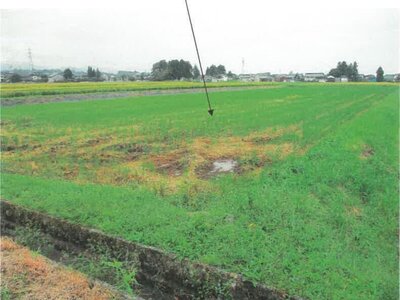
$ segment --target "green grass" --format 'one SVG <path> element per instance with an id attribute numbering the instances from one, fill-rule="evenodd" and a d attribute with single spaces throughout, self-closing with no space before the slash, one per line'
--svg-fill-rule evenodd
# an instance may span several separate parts
<path id="1" fill-rule="evenodd" d="M 213 93 L 212 100 L 216 106 L 216 115 L 211 119 L 207 114 L 203 94 L 173 95 L 99 101 L 18 106 L 3 109 L 3 148 L 14 147 L 12 151 L 3 151 L 2 197 L 16 203 L 135 241 L 159 247 L 190 259 L 216 265 L 228 270 L 242 273 L 250 279 L 302 296 L 314 299 L 397 299 L 398 295 L 398 109 L 398 85 L 286 85 L 279 89 L 255 90 Z M 257 161 L 264 153 L 269 159 L 267 164 L 239 175 L 225 175 L 207 180 L 196 178 L 188 169 L 179 177 L 178 188 L 163 193 L 157 183 L 178 180 L 161 174 L 152 182 L 142 182 L 132 175 L 140 172 L 126 160 L 126 152 L 104 150 L 117 141 L 125 143 L 140 143 L 151 149 L 140 158 L 148 164 L 151 157 L 183 148 L 195 155 L 194 145 L 201 139 L 209 138 L 212 151 L 225 150 L 235 143 L 269 131 L 279 133 L 256 153 L 237 152 L 238 158 L 244 161 Z M 103 168 L 123 178 L 118 184 L 104 184 L 94 173 Z M 279 147 L 285 144 L 293 145 L 286 157 L 269 151 L 269 146 Z M 88 146 L 85 142 L 95 138 L 108 138 L 112 141 L 103 146 Z M 45 145 L 57 145 L 62 140 L 62 146 L 53 154 Z M 78 168 L 78 173 L 68 178 L 64 170 Z M 106 161 L 97 161 L 96 156 L 108 154 Z M 145 170 L 145 176 L 155 175 L 154 170 Z"/>

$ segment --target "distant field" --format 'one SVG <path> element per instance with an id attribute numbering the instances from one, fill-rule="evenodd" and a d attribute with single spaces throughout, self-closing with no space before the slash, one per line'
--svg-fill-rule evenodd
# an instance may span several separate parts
<path id="1" fill-rule="evenodd" d="M 6 84 L 0 84 L 2 97 L 7 98 L 28 96 L 37 95 L 55 95 L 64 94 L 83 93 L 106 92 L 131 91 L 149 90 L 168 89 L 183 89 L 198 88 L 203 86 L 202 82 L 171 81 L 153 82 L 149 82 L 92 82 L 70 83 L 28 83 Z M 243 82 L 233 81 L 231 82 L 224 82 L 208 83 L 208 87 L 229 87 L 252 86 L 258 86 L 273 85 L 277 83 L 259 82 Z"/>
<path id="2" fill-rule="evenodd" d="M 398 170 L 399 86 L 391 84 L 319 84 L 283 84 L 280 88 L 217 92 L 211 95 L 216 110 L 214 117 L 208 116 L 204 94 L 182 94 L 70 103 L 52 103 L 2 108 L 2 197 L 16 203 L 136 241 L 159 247 L 195 261 L 200 261 L 243 274 L 251 279 L 283 290 L 289 293 L 314 299 L 398 299 Z M 212 170 L 214 161 L 235 161 L 233 173 L 218 174 Z M 108 85 L 92 83 L 89 88 L 100 91 Z M 164 83 L 168 86 L 191 83 Z M 68 92 L 67 84 L 59 88 Z"/>

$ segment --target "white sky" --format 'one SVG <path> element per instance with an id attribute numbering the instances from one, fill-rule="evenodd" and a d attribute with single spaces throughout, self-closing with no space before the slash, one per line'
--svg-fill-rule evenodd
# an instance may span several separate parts
<path id="1" fill-rule="evenodd" d="M 245 58 L 245 72 L 270 72 L 274 73 L 299 72 L 327 72 L 336 65 L 338 61 L 359 62 L 359 73 L 374 73 L 381 64 L 386 74 L 399 72 L 399 10 L 356 7 L 340 8 L 328 8 L 305 6 L 271 6 L 270 1 L 262 0 L 188 0 L 204 66 L 212 64 L 224 64 L 227 69 L 237 73 L 241 72 L 242 58 Z M 184 0 L 160 0 L 132 1 L 130 7 L 115 5 L 111 8 L 88 8 L 49 9 L 50 5 L 34 9 L 1 9 L 1 62 L 15 65 L 28 63 L 27 49 L 31 47 L 35 66 L 47 67 L 75 67 L 86 68 L 89 64 L 105 71 L 130 70 L 150 71 L 153 63 L 162 59 L 182 58 L 197 64 L 196 54 L 186 12 Z"/>

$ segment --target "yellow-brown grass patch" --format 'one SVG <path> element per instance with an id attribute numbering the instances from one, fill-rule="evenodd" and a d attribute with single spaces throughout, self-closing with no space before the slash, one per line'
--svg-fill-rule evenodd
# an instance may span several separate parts
<path id="1" fill-rule="evenodd" d="M 79 299 L 97 300 L 116 299 L 117 294 L 96 282 L 92 282 L 82 274 L 58 265 L 39 255 L 34 255 L 26 248 L 20 246 L 7 237 L 0 238 L 1 258 L 1 289 L 7 289 L 13 298 L 32 300 L 52 299 L 56 300 Z"/>

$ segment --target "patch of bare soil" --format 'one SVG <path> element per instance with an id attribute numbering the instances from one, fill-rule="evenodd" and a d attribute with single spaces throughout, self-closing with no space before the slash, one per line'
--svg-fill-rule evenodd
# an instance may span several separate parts
<path id="1" fill-rule="evenodd" d="M 257 136 L 250 139 L 251 142 L 257 145 L 261 145 L 269 142 L 273 139 L 273 137 L 266 135 L 262 136 Z"/>
<path id="2" fill-rule="evenodd" d="M 108 147 L 104 150 L 112 150 L 120 152 L 125 153 L 125 160 L 130 161 L 138 159 L 141 156 L 149 152 L 150 150 L 150 146 L 148 145 L 136 143 L 125 143 L 121 144 L 116 144 Z"/>
<path id="3" fill-rule="evenodd" d="M 84 299 L 93 300 L 97 300 L 116 299 L 120 298 L 115 292 L 103 286 L 98 282 L 90 280 L 80 273 L 61 266 L 39 255 L 31 253 L 28 249 L 17 244 L 7 237 L 2 237 L 0 241 L 1 259 L 1 285 L 2 293 L 8 294 L 11 299 L 41 300 L 45 299 L 54 300 Z"/>
<path id="4" fill-rule="evenodd" d="M 375 153 L 374 149 L 371 146 L 367 145 L 366 145 L 363 150 L 361 154 L 361 158 L 364 158 L 365 159 L 370 157 L 374 155 Z"/>
<path id="5" fill-rule="evenodd" d="M 27 150 L 29 147 L 29 145 L 27 144 L 18 145 L 12 144 L 4 145 L 2 142 L 1 147 L 1 151 L 8 152 L 19 151 L 23 150 Z"/>
<path id="6" fill-rule="evenodd" d="M 155 167 L 158 172 L 172 176 L 181 176 L 188 165 L 188 153 L 185 149 L 181 151 L 177 151 L 169 153 L 165 155 L 161 155 L 152 157 L 151 160 L 154 164 Z"/>
<path id="7" fill-rule="evenodd" d="M 86 140 L 84 145 L 87 146 L 96 146 L 108 140 L 110 138 L 102 137 L 97 137 L 95 138 L 94 138 Z"/>
<path id="8" fill-rule="evenodd" d="M 67 148 L 68 144 L 66 141 L 62 141 L 58 142 L 50 146 L 49 151 L 52 155 L 53 154 L 60 152 L 60 150 L 65 150 Z"/>

